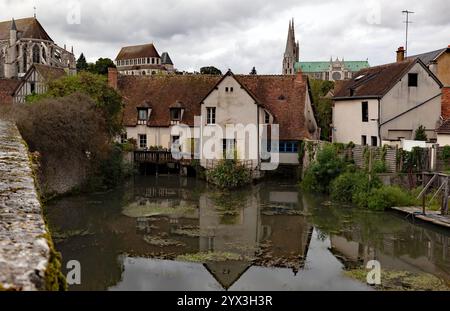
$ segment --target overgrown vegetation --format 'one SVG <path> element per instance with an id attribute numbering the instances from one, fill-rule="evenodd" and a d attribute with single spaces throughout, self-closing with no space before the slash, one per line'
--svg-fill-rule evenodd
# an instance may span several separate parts
<path id="1" fill-rule="evenodd" d="M 221 160 L 215 168 L 210 170 L 206 173 L 208 181 L 223 189 L 234 189 L 246 185 L 250 184 L 252 180 L 251 171 L 241 164 L 236 160 L 227 159 L 225 160 Z"/>
<path id="2" fill-rule="evenodd" d="M 329 194 L 333 201 L 352 204 L 362 208 L 367 208 L 371 210 L 379 211 L 396 206 L 420 206 L 421 204 L 416 198 L 418 194 L 417 190 L 411 191 L 395 186 L 384 186 L 376 175 L 386 171 L 385 162 L 382 155 L 382 160 L 375 162 L 371 171 L 358 169 L 342 151 L 345 147 L 338 144 L 329 144 L 324 146 L 318 151 L 315 162 L 308 168 L 302 181 L 301 185 L 305 190 L 318 193 Z"/>
<path id="3" fill-rule="evenodd" d="M 313 103 L 316 109 L 316 116 L 318 124 L 321 129 L 321 140 L 329 141 L 331 136 L 331 129 L 330 124 L 332 124 L 332 99 L 325 96 L 335 87 L 334 82 L 320 80 L 310 79 L 310 83 Z"/>
<path id="4" fill-rule="evenodd" d="M 345 171 L 346 162 L 338 155 L 338 148 L 334 145 L 326 145 L 318 152 L 316 161 L 306 170 L 302 183 L 302 187 L 306 190 L 319 193 L 330 193 L 330 185 L 332 181 Z"/>
<path id="5" fill-rule="evenodd" d="M 105 119 L 111 138 L 120 134 L 122 130 L 122 123 L 121 114 L 123 107 L 122 97 L 112 88 L 108 86 L 106 77 L 88 72 L 82 72 L 74 76 L 67 76 L 49 83 L 47 92 L 43 94 L 35 94 L 27 97 L 27 103 L 34 103 L 43 99 L 54 98 L 62 98 L 77 93 L 85 94 L 93 100 L 96 111 L 99 114 Z"/>
<path id="6" fill-rule="evenodd" d="M 123 153 L 134 146 L 114 144 L 114 139 L 122 130 L 122 124 L 121 120 L 123 105 L 121 97 L 116 91 L 108 86 L 105 77 L 86 72 L 82 72 L 76 76 L 67 76 L 50 83 L 46 94 L 34 95 L 27 98 L 27 105 L 22 105 L 15 108 L 15 116 L 18 127 L 23 137 L 28 144 L 31 152 L 35 152 L 39 158 L 39 182 L 44 199 L 48 199 L 54 196 L 80 190 L 94 190 L 114 187 L 125 177 L 131 173 L 132 169 L 124 164 Z"/>

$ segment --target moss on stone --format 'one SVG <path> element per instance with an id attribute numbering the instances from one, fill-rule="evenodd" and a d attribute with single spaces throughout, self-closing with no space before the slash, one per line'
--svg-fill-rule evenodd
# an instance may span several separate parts
<path id="1" fill-rule="evenodd" d="M 65 276 L 61 273 L 61 254 L 56 251 L 52 240 L 50 235 L 48 233 L 43 237 L 46 239 L 50 249 L 49 260 L 47 268 L 45 272 L 45 290 L 50 291 L 67 291 L 67 284 Z"/>

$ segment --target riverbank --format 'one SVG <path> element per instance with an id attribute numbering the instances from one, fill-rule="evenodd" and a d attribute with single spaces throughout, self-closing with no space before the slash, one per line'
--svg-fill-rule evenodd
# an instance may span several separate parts
<path id="1" fill-rule="evenodd" d="M 58 256 L 54 249 L 43 215 L 42 208 L 36 188 L 32 165 L 28 152 L 27 147 L 15 125 L 10 122 L 0 120 L 0 251 L 0 289 L 5 290 L 23 290 L 27 291 L 40 290 L 56 290 L 64 288 L 65 282 L 60 272 L 60 264 Z"/>

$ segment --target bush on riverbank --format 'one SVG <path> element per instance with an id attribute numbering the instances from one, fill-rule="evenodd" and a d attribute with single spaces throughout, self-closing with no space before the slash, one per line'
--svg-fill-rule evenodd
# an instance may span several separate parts
<path id="1" fill-rule="evenodd" d="M 319 193 L 324 193 L 328 194 L 330 191 L 330 185 L 332 181 L 345 171 L 346 167 L 346 162 L 338 154 L 338 148 L 333 145 L 326 145 L 317 153 L 317 159 L 308 169 L 305 174 L 301 184 L 302 188 L 308 191 Z"/>
<path id="2" fill-rule="evenodd" d="M 234 189 L 246 185 L 250 184 L 252 180 L 251 172 L 244 166 L 239 163 L 235 160 L 223 160 L 213 169 L 207 171 L 206 175 L 208 181 L 223 189 Z"/>
<path id="3" fill-rule="evenodd" d="M 367 208 L 371 210 L 382 210 L 396 206 L 412 206 L 419 205 L 413 192 L 398 187 L 384 186 L 376 175 L 358 169 L 344 158 L 339 155 L 339 150 L 338 146 L 332 145 L 326 145 L 317 153 L 317 159 L 306 172 L 303 180 L 301 184 L 305 190 L 317 193 L 330 194 L 333 201 L 352 204 L 362 208 Z"/>
<path id="4" fill-rule="evenodd" d="M 38 164 L 38 178 L 41 194 L 45 200 L 59 195 L 82 190 L 94 190 L 91 186 L 95 184 L 95 189 L 114 186 L 124 174 L 124 168 L 121 164 L 122 154 L 112 143 L 111 130 L 108 121 L 98 109 L 95 102 L 88 96 L 78 92 L 68 96 L 59 98 L 46 98 L 27 105 L 23 105 L 15 107 L 15 119 L 22 136 L 27 143 L 31 152 L 37 154 Z M 91 183 L 92 179 L 97 179 L 98 183 Z"/>

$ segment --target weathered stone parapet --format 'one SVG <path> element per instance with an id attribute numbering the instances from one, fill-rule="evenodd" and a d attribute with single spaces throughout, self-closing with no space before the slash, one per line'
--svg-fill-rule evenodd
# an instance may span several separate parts
<path id="1" fill-rule="evenodd" d="M 0 120 L 0 288 L 18 290 L 40 290 L 46 288 L 46 272 L 49 265 L 51 250 L 47 238 L 47 231 L 36 189 L 27 148 L 14 124 L 10 122 Z"/>

